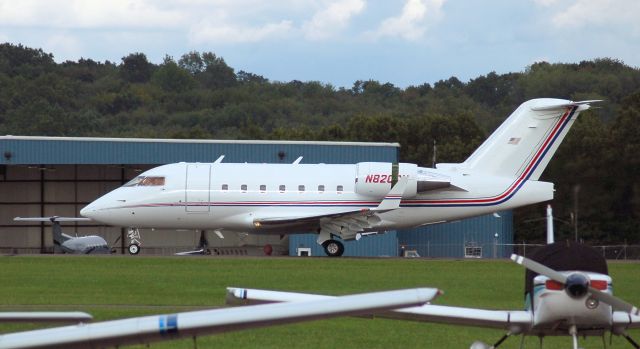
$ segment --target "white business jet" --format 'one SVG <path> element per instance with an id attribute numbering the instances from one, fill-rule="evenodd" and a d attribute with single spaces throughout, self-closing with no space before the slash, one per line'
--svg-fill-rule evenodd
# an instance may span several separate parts
<path id="1" fill-rule="evenodd" d="M 402 307 L 422 305 L 435 297 L 440 293 L 438 289 L 424 288 L 409 289 L 342 296 L 330 299 L 305 301 L 294 303 L 257 305 L 253 307 L 243 307 L 185 312 L 166 315 L 157 315 L 68 326 L 27 331 L 15 333 L 0 334 L 0 349 L 93 348 L 119 347 L 123 345 L 140 344 L 183 338 L 193 338 L 195 342 L 197 336 L 289 323 L 329 318 L 345 315 L 360 315 Z M 19 314 L 12 313 L 6 316 L 10 320 L 49 320 L 84 321 L 92 319 L 87 313 L 41 313 Z"/>
<path id="2" fill-rule="evenodd" d="M 223 163 L 221 157 L 213 163 L 178 163 L 161 166 L 145 172 L 128 183 L 96 200 L 81 210 L 81 215 L 106 224 L 122 227 L 213 230 L 219 235 L 225 232 L 240 232 L 258 234 L 286 234 L 306 232 L 318 232 L 317 241 L 329 256 L 341 256 L 345 250 L 341 240 L 353 240 L 372 233 L 413 227 L 491 213 L 553 199 L 553 184 L 538 179 L 580 112 L 589 108 L 590 101 L 576 102 L 558 99 L 534 99 L 524 103 L 462 164 L 437 164 L 436 168 L 425 168 L 409 163 L 364 162 L 355 164 L 301 164 L 299 160 L 291 164 L 269 164 Z M 137 252 L 139 245 L 132 243 L 129 252 Z"/>

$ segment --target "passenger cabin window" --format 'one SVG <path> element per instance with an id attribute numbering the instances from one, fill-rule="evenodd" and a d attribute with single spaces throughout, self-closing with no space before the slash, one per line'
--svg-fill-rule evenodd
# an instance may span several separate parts
<path id="1" fill-rule="evenodd" d="M 323 192 L 325 191 L 325 186 L 323 185 L 318 185 L 318 192 L 322 193 Z"/>
<path id="2" fill-rule="evenodd" d="M 222 184 L 221 189 L 221 190 L 226 191 L 228 190 L 228 184 Z"/>
<path id="3" fill-rule="evenodd" d="M 298 187 L 298 191 L 303 192 L 305 191 L 305 186 L 303 185 L 299 185 Z"/>
<path id="4" fill-rule="evenodd" d="M 284 185 L 279 185 L 279 191 L 281 192 L 285 192 L 286 186 Z"/>
<path id="5" fill-rule="evenodd" d="M 165 177 L 161 176 L 138 176 L 133 179 L 127 183 L 123 185 L 124 187 L 143 186 L 161 186 L 165 185 Z"/>
<path id="6" fill-rule="evenodd" d="M 338 185 L 336 190 L 337 190 L 338 193 L 342 193 L 343 191 L 343 185 Z"/>
<path id="7" fill-rule="evenodd" d="M 246 184 L 242 184 L 241 186 L 241 190 L 242 192 L 246 192 L 247 190 L 247 186 Z"/>
<path id="8" fill-rule="evenodd" d="M 266 193 L 266 185 L 260 185 L 260 192 L 264 193 L 265 191 Z"/>

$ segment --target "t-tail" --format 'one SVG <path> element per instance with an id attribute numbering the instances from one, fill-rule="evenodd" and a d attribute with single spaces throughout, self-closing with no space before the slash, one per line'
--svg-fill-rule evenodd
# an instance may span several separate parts
<path id="1" fill-rule="evenodd" d="M 72 237 L 68 235 L 63 233 L 62 230 L 60 222 L 59 222 L 53 218 L 52 220 L 51 218 L 52 225 L 52 229 L 54 244 L 59 247 L 65 242 L 71 238 Z"/>
<path id="2" fill-rule="evenodd" d="M 544 170 L 560 144 L 578 116 L 580 112 L 589 109 L 591 103 L 599 101 L 595 100 L 574 102 L 569 100 L 544 98 L 530 100 L 520 105 L 507 119 L 462 165 L 470 171 L 505 177 L 522 177 L 526 180 L 538 180 Z"/>
<path id="3" fill-rule="evenodd" d="M 69 222 L 90 221 L 90 219 L 82 217 L 68 217 L 51 216 L 47 217 L 15 217 L 13 221 L 30 222 L 52 222 L 52 229 L 54 245 L 60 247 L 63 243 L 72 238 L 73 237 L 63 233 L 60 222 Z"/>

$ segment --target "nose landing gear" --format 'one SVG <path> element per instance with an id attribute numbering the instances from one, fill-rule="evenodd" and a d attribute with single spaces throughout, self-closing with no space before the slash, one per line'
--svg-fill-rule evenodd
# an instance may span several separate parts
<path id="1" fill-rule="evenodd" d="M 128 235 L 130 242 L 128 246 L 128 250 L 130 255 L 136 255 L 140 252 L 141 240 L 141 235 L 138 229 L 139 228 L 129 228 L 128 232 L 127 236 Z"/>

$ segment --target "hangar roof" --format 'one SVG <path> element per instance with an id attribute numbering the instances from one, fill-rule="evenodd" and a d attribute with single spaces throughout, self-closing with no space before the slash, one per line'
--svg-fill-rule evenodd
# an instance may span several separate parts
<path id="1" fill-rule="evenodd" d="M 396 143 L 280 141 L 226 140 L 159 139 L 121 138 L 53 137 L 16 136 L 0 136 L 0 164 L 6 165 L 33 164 L 162 164 L 176 162 L 212 162 L 221 155 L 225 155 L 225 162 L 266 162 L 270 163 L 291 162 L 303 155 L 303 163 L 329 162 L 334 163 L 352 163 L 362 161 L 397 161 L 400 144 Z"/>

